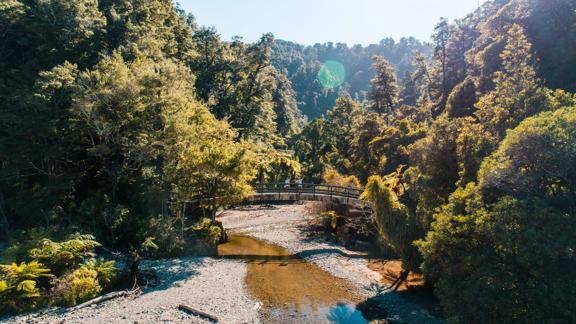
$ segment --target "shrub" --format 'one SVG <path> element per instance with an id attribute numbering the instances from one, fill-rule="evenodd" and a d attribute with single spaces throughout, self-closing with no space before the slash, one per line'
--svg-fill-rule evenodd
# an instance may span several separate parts
<path id="1" fill-rule="evenodd" d="M 10 246 L 2 254 L 4 263 L 9 264 L 13 262 L 23 262 L 29 259 L 29 254 L 30 250 L 38 246 L 43 239 L 50 238 L 56 240 L 64 237 L 70 233 L 57 226 L 50 226 L 48 227 L 40 227 L 32 228 L 27 230 L 13 231 L 9 240 Z"/>
<path id="2" fill-rule="evenodd" d="M 38 246 L 30 251 L 30 257 L 43 261 L 57 274 L 63 273 L 66 269 L 75 268 L 79 266 L 83 262 L 85 258 L 95 256 L 94 249 L 101 246 L 92 235 L 88 235 L 74 234 L 68 238 L 68 240 L 61 242 L 54 242 L 49 239 L 45 239 L 40 242 Z"/>
<path id="3" fill-rule="evenodd" d="M 321 218 L 322 217 L 329 222 L 329 225 L 332 230 L 336 230 L 338 223 L 338 216 L 336 212 L 332 210 L 328 211 L 325 211 L 320 213 Z"/>
<path id="4" fill-rule="evenodd" d="M 70 306 L 76 305 L 76 304 L 96 297 L 102 290 L 102 288 L 99 283 L 98 276 L 98 272 L 86 266 L 82 266 L 76 270 L 58 279 L 53 281 L 54 287 L 53 297 L 57 303 L 64 304 Z"/>
<path id="5" fill-rule="evenodd" d="M 344 176 L 334 169 L 328 167 L 324 172 L 322 176 L 324 182 L 331 185 L 354 188 L 360 188 L 361 186 L 360 181 L 354 176 Z"/>
<path id="6" fill-rule="evenodd" d="M 38 286 L 40 278 L 45 278 L 52 277 L 50 270 L 46 268 L 40 263 L 36 261 L 32 261 L 28 263 L 23 262 L 19 264 L 14 263 L 8 266 L 1 266 L 0 285 L 0 310 L 2 313 L 7 312 L 15 312 L 33 309 L 41 299 L 41 294 Z"/>
<path id="7" fill-rule="evenodd" d="M 214 244 L 218 244 L 222 235 L 222 229 L 218 226 L 213 223 L 211 219 L 207 218 L 203 218 L 194 228 L 193 226 L 193 231 L 199 234 L 206 239 L 209 243 Z"/>
<path id="8" fill-rule="evenodd" d="M 96 271 L 97 277 L 99 283 L 102 288 L 108 288 L 113 283 L 116 278 L 117 274 L 117 270 L 115 267 L 115 261 L 106 261 L 102 258 L 97 259 L 91 258 L 85 263 L 84 267 L 90 270 Z"/>
<path id="9" fill-rule="evenodd" d="M 181 255 L 184 250 L 185 245 L 185 241 L 180 233 L 180 229 L 177 223 L 179 219 L 168 216 L 159 216 L 151 219 L 147 230 L 144 236 L 147 237 L 153 237 L 156 244 L 157 244 L 158 248 L 155 252 L 155 257 L 172 257 Z"/>

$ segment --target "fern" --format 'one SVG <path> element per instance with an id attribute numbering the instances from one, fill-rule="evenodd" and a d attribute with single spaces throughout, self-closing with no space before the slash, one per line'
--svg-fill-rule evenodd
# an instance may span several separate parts
<path id="1" fill-rule="evenodd" d="M 54 242 L 48 239 L 45 239 L 40 242 L 37 247 L 31 250 L 30 255 L 32 258 L 42 260 L 58 273 L 62 273 L 65 269 L 78 267 L 86 258 L 95 256 L 94 249 L 101 246 L 92 235 L 73 234 L 67 241 L 61 242 Z"/>
<path id="2" fill-rule="evenodd" d="M 40 263 L 36 261 L 32 261 L 29 263 L 13 263 L 8 266 L 0 266 L 3 275 L 0 281 L 0 309 L 7 311 L 17 311 L 30 308 L 34 306 L 41 295 L 40 290 L 37 286 L 40 278 L 51 278 L 50 270 L 46 268 Z"/>
<path id="3" fill-rule="evenodd" d="M 104 288 L 109 287 L 112 282 L 113 282 L 117 275 L 117 270 L 115 267 L 115 261 L 106 261 L 102 258 L 97 259 L 93 258 L 87 260 L 84 266 L 88 269 L 96 271 L 99 284 Z"/>

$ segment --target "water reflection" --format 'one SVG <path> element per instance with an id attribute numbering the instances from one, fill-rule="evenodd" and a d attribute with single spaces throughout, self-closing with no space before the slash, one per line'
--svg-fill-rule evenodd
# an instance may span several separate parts
<path id="1" fill-rule="evenodd" d="M 352 285 L 344 279 L 335 277 L 327 272 L 282 248 L 246 236 L 231 235 L 229 242 L 219 247 L 219 255 L 225 258 L 242 259 L 249 263 L 246 278 L 246 284 L 251 293 L 263 303 L 263 314 L 271 322 L 294 323 L 312 322 L 317 323 L 368 323 L 361 314 L 353 305 L 362 300 Z"/>
<path id="2" fill-rule="evenodd" d="M 336 323 L 359 324 L 364 324 L 369 322 L 363 317 L 361 312 L 352 305 L 339 303 L 337 306 L 330 308 L 327 317 L 330 323 Z"/>

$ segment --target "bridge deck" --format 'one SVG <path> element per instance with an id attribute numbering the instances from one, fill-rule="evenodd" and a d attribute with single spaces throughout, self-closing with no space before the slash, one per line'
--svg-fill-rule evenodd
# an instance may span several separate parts
<path id="1" fill-rule="evenodd" d="M 247 201 L 255 202 L 262 201 L 297 201 L 301 200 L 308 201 L 317 201 L 330 202 L 342 204 L 360 208 L 368 206 L 365 202 L 359 199 L 362 190 L 354 188 L 323 184 L 282 184 L 275 183 L 271 184 L 264 184 L 254 187 L 257 193 L 247 198 Z"/>
<path id="2" fill-rule="evenodd" d="M 246 198 L 245 201 L 250 202 L 263 202 L 286 201 L 314 201 L 331 202 L 346 205 L 357 208 L 371 207 L 370 204 L 363 201 L 359 198 L 362 192 L 361 189 L 323 184 L 290 184 L 272 183 L 270 184 L 260 184 L 255 186 L 256 193 Z M 209 202 L 213 199 L 208 197 L 199 197 L 191 201 L 198 202 Z M 217 201 L 222 198 L 216 198 Z"/>

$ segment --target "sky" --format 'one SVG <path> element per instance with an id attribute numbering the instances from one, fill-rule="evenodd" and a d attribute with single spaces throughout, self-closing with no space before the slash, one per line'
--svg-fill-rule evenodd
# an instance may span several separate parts
<path id="1" fill-rule="evenodd" d="M 246 42 L 254 42 L 264 33 L 271 32 L 279 39 L 288 40 L 307 45 L 328 42 L 343 42 L 350 45 L 378 43 L 382 38 L 391 37 L 397 40 L 406 36 L 413 36 L 420 40 L 428 41 L 435 25 L 442 16 L 451 20 L 464 17 L 486 0 L 177 0 L 182 8 L 194 15 L 200 25 L 215 27 L 225 40 L 229 40 L 234 36 L 241 36 Z"/>

